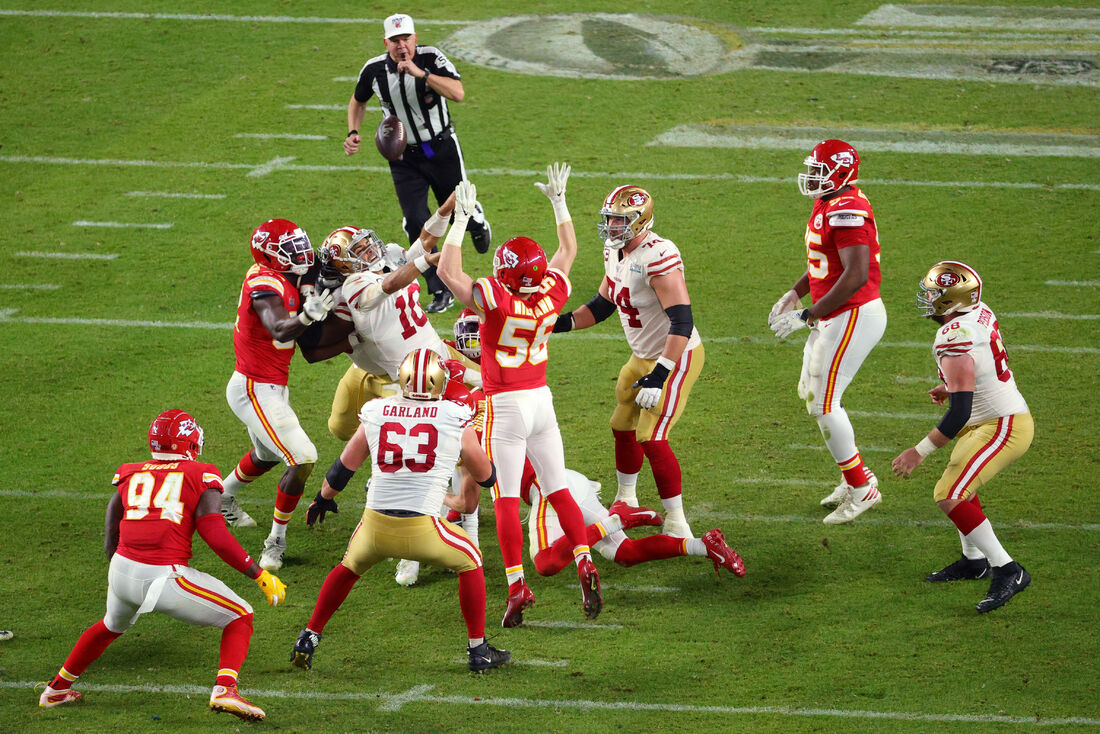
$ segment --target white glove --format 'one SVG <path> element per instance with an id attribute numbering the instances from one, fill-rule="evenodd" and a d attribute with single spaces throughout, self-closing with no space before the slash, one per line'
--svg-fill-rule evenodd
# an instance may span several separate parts
<path id="1" fill-rule="evenodd" d="M 547 167 L 548 184 L 538 182 L 534 184 L 540 191 L 550 199 L 552 204 L 556 205 L 565 203 L 566 184 L 571 171 L 571 165 L 564 163 L 555 163 Z"/>
<path id="2" fill-rule="evenodd" d="M 407 263 L 407 258 L 406 251 L 399 245 L 395 243 L 389 243 L 386 245 L 385 258 L 386 265 L 392 271 L 397 269 Z"/>
<path id="3" fill-rule="evenodd" d="M 782 314 L 796 309 L 801 304 L 801 300 L 795 291 L 791 289 L 782 296 L 771 309 L 768 319 L 769 326 L 771 326 L 776 318 Z"/>
<path id="4" fill-rule="evenodd" d="M 640 388 L 635 398 L 635 403 L 644 410 L 648 410 L 656 406 L 660 399 L 662 392 L 662 388 Z"/>
<path id="5" fill-rule="evenodd" d="M 302 306 L 302 310 L 298 315 L 299 320 L 307 326 L 317 321 L 323 320 L 332 309 L 334 302 L 334 298 L 330 289 L 325 289 L 321 294 L 310 294 L 305 300 Z"/>
<path id="6" fill-rule="evenodd" d="M 454 215 L 456 220 L 460 219 L 469 220 L 473 215 L 475 211 L 477 202 L 476 191 L 476 186 L 467 180 L 464 180 L 459 182 L 455 189 L 456 199 Z"/>
<path id="7" fill-rule="evenodd" d="M 792 333 L 803 328 L 807 328 L 810 325 L 802 317 L 806 309 L 788 311 L 779 315 L 770 323 L 770 327 L 775 334 L 780 340 L 784 340 Z"/>

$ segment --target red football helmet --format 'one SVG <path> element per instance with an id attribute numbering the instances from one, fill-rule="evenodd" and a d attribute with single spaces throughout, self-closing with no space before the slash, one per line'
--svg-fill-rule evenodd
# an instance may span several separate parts
<path id="1" fill-rule="evenodd" d="M 537 291 L 548 267 L 544 251 L 535 240 L 520 236 L 508 240 L 498 247 L 494 255 L 494 275 L 510 290 L 523 294 L 530 294 Z"/>
<path id="2" fill-rule="evenodd" d="M 203 430 L 191 415 L 179 409 L 172 409 L 162 413 L 154 420 L 149 430 L 149 445 L 154 458 L 163 459 L 183 456 L 189 459 L 194 459 L 202 453 L 204 438 Z"/>
<path id="3" fill-rule="evenodd" d="M 479 361 L 481 354 L 481 350 L 479 330 L 479 319 L 474 309 L 466 308 L 460 314 L 453 327 L 456 345 L 459 352 L 474 361 Z"/>
<path id="4" fill-rule="evenodd" d="M 251 240 L 251 252 L 257 264 L 279 272 L 287 272 L 297 275 L 304 275 L 314 263 L 314 252 L 307 234 L 293 222 L 283 219 L 272 219 L 262 224 L 254 230 Z"/>
<path id="5" fill-rule="evenodd" d="M 801 194 L 814 198 L 819 198 L 858 181 L 859 155 L 852 146 L 842 140 L 830 139 L 821 142 L 815 146 L 810 155 L 804 160 L 808 173 L 798 174 L 798 183 Z"/>

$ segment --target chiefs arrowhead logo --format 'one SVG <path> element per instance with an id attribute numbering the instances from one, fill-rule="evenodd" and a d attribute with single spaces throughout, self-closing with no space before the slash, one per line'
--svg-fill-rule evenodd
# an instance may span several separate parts
<path id="1" fill-rule="evenodd" d="M 850 151 L 841 151 L 831 155 L 831 160 L 835 163 L 841 166 L 850 167 L 854 164 L 854 157 Z"/>
<path id="2" fill-rule="evenodd" d="M 961 279 L 956 273 L 946 272 L 938 275 L 936 279 L 937 285 L 943 288 L 951 287 L 959 283 Z"/>
<path id="3" fill-rule="evenodd" d="M 252 241 L 252 248 L 262 248 L 270 237 L 270 233 L 266 231 L 258 231 L 253 234 Z"/>
<path id="4" fill-rule="evenodd" d="M 196 422 L 191 418 L 190 418 L 180 422 L 177 429 L 180 434 L 185 436 L 189 436 L 195 433 L 198 429 Z"/>
<path id="5" fill-rule="evenodd" d="M 495 266 L 497 268 L 505 267 L 512 268 L 517 267 L 519 263 L 519 257 L 514 251 L 507 249 L 503 249 L 502 251 L 498 251 Z"/>

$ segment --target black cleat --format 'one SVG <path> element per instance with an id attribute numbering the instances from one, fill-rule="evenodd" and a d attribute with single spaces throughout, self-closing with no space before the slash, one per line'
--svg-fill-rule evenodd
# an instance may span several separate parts
<path id="1" fill-rule="evenodd" d="M 1022 591 L 1030 584 L 1031 578 L 1027 571 L 1017 562 L 1013 561 L 1000 567 L 994 567 L 992 571 L 993 579 L 985 599 L 978 603 L 976 607 L 978 613 L 985 613 L 1003 606 L 1014 596 Z"/>
<path id="2" fill-rule="evenodd" d="M 472 229 L 470 232 L 472 241 L 477 252 L 481 254 L 488 252 L 492 242 L 491 226 L 487 220 L 481 222 L 482 226 L 478 229 Z"/>
<path id="3" fill-rule="evenodd" d="M 313 655 L 321 639 L 322 635 L 314 632 L 307 628 L 302 630 L 294 646 L 290 660 L 294 666 L 308 670 L 312 669 L 312 661 Z"/>
<path id="4" fill-rule="evenodd" d="M 479 645 L 468 649 L 468 666 L 471 672 L 480 672 L 506 664 L 510 661 L 510 652 L 506 650 L 499 650 L 484 642 Z"/>
<path id="5" fill-rule="evenodd" d="M 451 292 L 444 290 L 434 294 L 433 300 L 425 310 L 430 313 L 439 313 L 448 309 L 454 303 L 454 297 Z"/>
<path id="6" fill-rule="evenodd" d="M 972 559 L 963 556 L 944 568 L 926 576 L 925 580 L 929 582 L 949 582 L 961 580 L 974 580 L 988 577 L 991 571 L 986 558 Z"/>

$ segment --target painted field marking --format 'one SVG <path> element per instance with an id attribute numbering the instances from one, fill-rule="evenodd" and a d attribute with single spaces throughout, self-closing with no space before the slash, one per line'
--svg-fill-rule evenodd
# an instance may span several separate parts
<path id="1" fill-rule="evenodd" d="M 680 587 L 650 586 L 636 586 L 613 584 L 605 584 L 601 587 L 606 590 L 622 591 L 646 593 L 672 593 L 681 591 Z"/>
<path id="2" fill-rule="evenodd" d="M 57 290 L 62 286 L 47 284 L 0 284 L 0 289 L 7 290 Z"/>
<path id="3" fill-rule="evenodd" d="M 908 5 L 884 4 L 866 14 L 855 23 L 860 26 L 925 27 L 968 29 L 998 28 L 1023 30 L 1100 31 L 1100 13 L 1095 9 L 1021 7 L 1011 8 L 992 6 L 982 6 L 919 4 Z"/>
<path id="4" fill-rule="evenodd" d="M 174 223 L 135 223 L 113 222 L 99 222 L 93 221 L 79 220 L 73 222 L 71 226 L 84 227 L 123 228 L 171 229 Z"/>
<path id="5" fill-rule="evenodd" d="M 1100 281 L 1087 281 L 1065 280 L 1048 280 L 1044 283 L 1049 286 L 1089 287 L 1100 287 Z"/>
<path id="6" fill-rule="evenodd" d="M 555 621 L 551 620 L 535 620 L 533 621 L 525 621 L 524 625 L 532 627 L 551 628 L 586 629 L 622 629 L 624 625 L 614 624 L 608 624 L 588 622 L 580 622 L 560 620 Z"/>
<path id="7" fill-rule="evenodd" d="M 290 172 L 356 172 L 389 173 L 389 167 L 364 165 L 323 165 L 291 164 L 295 157 L 276 158 L 263 164 L 163 161 L 112 159 L 86 159 L 40 156 L 0 156 L 0 163 L 14 163 L 165 168 L 186 168 L 232 170 L 247 170 L 249 176 L 262 176 L 278 170 Z M 575 177 L 597 179 L 690 180 L 730 181 L 742 184 L 791 184 L 793 176 L 755 176 L 727 173 L 679 173 L 574 171 L 570 174 Z M 874 185 L 955 188 L 988 188 L 1018 190 L 1077 190 L 1100 191 L 1100 184 L 1086 183 L 1056 183 L 1051 185 L 1030 182 L 942 181 L 871 178 L 863 182 Z M 538 178 L 545 175 L 544 171 L 522 169 L 489 168 L 485 169 L 468 169 L 470 173 L 480 176 L 510 176 L 528 178 Z"/>
<path id="8" fill-rule="evenodd" d="M 802 444 L 792 443 L 787 445 L 787 448 L 791 450 L 802 450 L 825 451 L 827 446 L 821 445 Z M 876 452 L 877 453 L 886 453 L 898 451 L 897 448 L 890 447 L 868 446 L 859 446 L 860 453 Z"/>
<path id="9" fill-rule="evenodd" d="M 939 378 L 935 376 L 920 377 L 918 376 L 907 376 L 899 375 L 894 377 L 895 383 L 904 384 L 939 383 Z"/>
<path id="10" fill-rule="evenodd" d="M 15 252 L 16 257 L 28 257 L 58 259 L 88 259 L 113 260 L 118 258 L 118 254 L 82 253 L 48 252 L 26 251 Z"/>
<path id="11" fill-rule="evenodd" d="M 348 104 L 287 104 L 283 108 L 288 109 L 313 110 L 332 111 L 347 111 Z M 383 110 L 378 106 L 366 106 L 365 112 L 380 112 Z M 348 78 L 351 82 L 357 81 L 358 77 Z"/>
<path id="12" fill-rule="evenodd" d="M 1100 319 L 1100 314 L 1067 314 L 1049 311 L 1041 312 L 1019 313 L 1001 313 L 1002 317 L 1009 318 L 1043 319 L 1060 320 L 1096 320 Z"/>
<path id="13" fill-rule="evenodd" d="M 227 330 L 234 328 L 231 322 L 218 323 L 212 322 L 173 322 L 137 320 L 61 317 L 35 317 L 17 316 L 18 309 L 1 309 L 0 314 L 0 323 L 32 323 L 121 327 L 188 328 Z M 771 346 L 802 347 L 802 343 L 793 341 L 781 344 L 771 337 L 708 336 L 706 341 L 714 343 L 732 343 Z M 1073 354 L 1100 354 L 1100 347 L 1070 347 L 1018 344 L 1013 344 L 1009 347 L 1015 351 L 1043 352 Z M 571 332 L 562 336 L 567 339 L 622 341 L 622 334 L 605 334 L 581 332 Z M 36 253 L 18 252 L 15 256 L 56 257 L 88 257 L 113 260 L 118 255 L 74 255 L 63 253 Z M 878 348 L 911 348 L 928 349 L 930 344 L 923 342 L 879 342 Z M 453 336 L 451 329 L 438 329 L 438 334 L 449 337 Z"/>
<path id="14" fill-rule="evenodd" d="M 567 709 L 586 711 L 644 711 L 707 714 L 721 716 L 766 715 L 782 717 L 797 717 L 973 723 L 997 723 L 1046 726 L 1100 726 L 1100 719 L 1083 717 L 1052 717 L 1014 716 L 1002 714 L 947 714 L 844 709 L 759 706 L 742 707 L 677 703 L 650 703 L 635 701 L 603 701 L 580 699 L 542 699 L 434 694 L 435 685 L 421 684 L 399 693 L 367 692 L 294 691 L 262 689 L 241 689 L 242 693 L 259 699 L 314 700 L 379 702 L 377 710 L 398 711 L 403 705 L 412 703 L 449 704 L 511 708 Z M 81 690 L 111 693 L 163 693 L 201 697 L 209 694 L 209 687 L 190 685 L 112 685 L 82 683 L 77 685 Z M 33 690 L 36 681 L 0 681 L 0 688 Z"/>
<path id="15" fill-rule="evenodd" d="M 212 194 L 192 193 L 132 191 L 124 194 L 129 197 L 171 198 L 194 199 L 211 199 L 218 200 L 226 198 L 226 194 Z"/>
<path id="16" fill-rule="evenodd" d="M 131 12 L 61 11 L 49 10 L 18 10 L 0 9 L 0 16 L 65 17 L 74 17 L 96 19 L 172 20 L 225 22 L 309 24 L 381 24 L 385 18 L 339 18 L 308 16 L 239 16 L 224 14 L 141 13 Z M 451 26 L 466 25 L 475 21 L 422 19 L 417 17 L 417 23 L 421 25 L 444 25 Z"/>
<path id="17" fill-rule="evenodd" d="M 766 515 L 747 513 L 708 512 L 700 510 L 693 513 L 693 520 L 696 516 L 720 520 L 780 524 L 821 524 L 822 518 L 797 515 Z M 944 518 L 928 519 L 913 519 L 883 516 L 883 510 L 873 514 L 865 513 L 859 517 L 858 524 L 898 527 L 922 527 L 929 526 L 949 528 L 956 528 L 952 522 Z M 1044 531 L 1048 530 L 1082 532 L 1100 532 L 1100 524 L 1095 523 L 1075 524 L 1055 522 L 1008 521 L 999 519 L 996 527 L 1023 530 L 1033 530 Z"/>
<path id="18" fill-rule="evenodd" d="M 322 135 L 304 134 L 282 133 L 269 134 L 259 133 L 239 133 L 234 135 L 235 138 L 242 138 L 266 140 L 278 139 L 289 140 L 300 140 L 313 141 L 328 140 L 332 136 Z"/>
<path id="19" fill-rule="evenodd" d="M 512 665 L 540 667 L 565 667 L 569 665 L 569 660 L 515 659 L 512 659 L 509 664 Z M 468 658 L 453 658 L 451 662 L 463 664 L 467 663 Z"/>
<path id="20" fill-rule="evenodd" d="M 931 420 L 936 421 L 940 419 L 943 415 L 934 414 L 912 413 L 899 413 L 875 411 L 867 411 L 849 410 L 847 412 L 849 416 L 861 418 L 879 418 L 903 420 Z"/>

